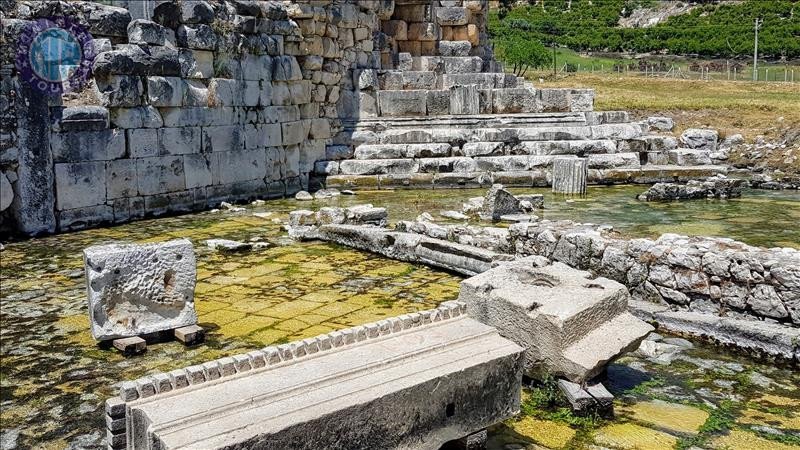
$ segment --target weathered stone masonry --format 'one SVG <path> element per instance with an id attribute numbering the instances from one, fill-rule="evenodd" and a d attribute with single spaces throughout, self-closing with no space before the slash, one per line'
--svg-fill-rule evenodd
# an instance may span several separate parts
<path id="1" fill-rule="evenodd" d="M 516 185 L 548 184 L 553 156 L 589 157 L 589 182 L 645 182 L 704 176 L 723 170 L 706 159 L 673 159 L 677 143 L 673 137 L 645 135 L 647 126 L 629 122 L 625 113 L 592 113 L 594 91 L 587 89 L 535 89 L 529 82 L 504 72 L 493 59 L 486 31 L 486 0 L 192 0 L 112 1 L 115 6 L 88 1 L 2 0 L 3 47 L 0 157 L 0 217 L 3 229 L 33 234 L 127 221 L 151 215 L 202 209 L 227 201 L 279 197 L 322 186 L 473 186 L 498 181 Z M 50 99 L 19 84 L 15 73 L 13 44 L 32 19 L 65 15 L 88 27 L 97 54 L 87 90 Z"/>
<path id="2" fill-rule="evenodd" d="M 326 145 L 339 125 L 339 117 L 359 114 L 344 98 L 354 99 L 353 75 L 364 69 L 378 69 L 402 48 L 416 54 L 435 52 L 440 30 L 433 22 L 406 22 L 392 17 L 432 17 L 434 1 L 423 2 L 365 1 L 156 1 L 118 7 L 93 2 L 33 1 L 3 1 L 2 161 L 4 198 L 3 227 L 33 234 L 90 226 L 104 222 L 121 222 L 151 214 L 201 209 L 225 200 L 284 196 L 306 187 L 314 162 L 324 157 Z M 84 92 L 51 99 L 18 83 L 13 63 L 13 45 L 27 21 L 54 16 L 69 16 L 88 26 L 98 54 L 90 87 Z M 469 1 L 470 9 L 446 7 L 448 15 L 481 16 L 485 4 Z M 381 32 L 404 23 L 413 33 L 391 37 Z M 446 27 L 451 32 L 469 29 L 475 45 L 487 39 L 475 37 L 475 24 Z M 13 185 L 13 206 L 4 204 Z"/>

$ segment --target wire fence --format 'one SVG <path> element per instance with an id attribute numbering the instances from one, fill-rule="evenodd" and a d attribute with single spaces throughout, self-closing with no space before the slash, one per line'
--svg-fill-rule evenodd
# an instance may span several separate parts
<path id="1" fill-rule="evenodd" d="M 576 64 L 564 63 L 556 69 L 558 73 L 615 73 L 633 76 L 660 78 L 712 80 L 781 82 L 794 83 L 800 83 L 800 67 L 790 66 L 781 67 L 777 66 L 759 68 L 755 74 L 752 68 L 738 64 L 730 65 L 718 65 L 714 68 L 708 67 L 690 67 L 675 65 L 639 65 L 630 64 L 626 65 L 616 64 L 612 65 L 598 64 Z"/>

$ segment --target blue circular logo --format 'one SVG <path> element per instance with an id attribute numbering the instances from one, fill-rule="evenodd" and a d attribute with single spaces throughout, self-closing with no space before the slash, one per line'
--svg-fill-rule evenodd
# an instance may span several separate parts
<path id="1" fill-rule="evenodd" d="M 20 77 L 37 89 L 49 95 L 57 96 L 65 92 L 80 89 L 90 77 L 95 53 L 92 37 L 83 26 L 66 17 L 56 17 L 48 19 L 39 19 L 27 25 L 20 36 L 17 49 L 16 66 Z"/>

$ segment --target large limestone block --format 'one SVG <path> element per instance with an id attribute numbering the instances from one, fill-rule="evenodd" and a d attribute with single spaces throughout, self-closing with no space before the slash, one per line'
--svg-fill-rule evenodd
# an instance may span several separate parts
<path id="1" fill-rule="evenodd" d="M 548 375 L 566 378 L 579 384 L 600 373 L 608 362 L 628 351 L 638 348 L 641 341 L 654 328 L 627 312 L 628 290 L 619 283 L 602 277 L 594 278 L 587 272 L 574 269 L 562 263 L 550 263 L 544 258 L 536 256 L 505 263 L 462 282 L 459 300 L 466 303 L 470 315 L 487 324 L 496 327 L 503 336 L 526 348 L 525 372 L 536 379 Z"/>
<path id="2" fill-rule="evenodd" d="M 123 383 L 119 398 L 108 400 L 107 408 L 121 423 L 127 447 L 141 449 L 195 448 L 346 449 L 406 449 L 435 450 L 447 443 L 472 434 L 512 416 L 519 409 L 521 378 L 521 348 L 490 328 L 465 315 L 463 305 L 449 301 L 436 309 L 405 315 L 213 361 Z"/>
<path id="3" fill-rule="evenodd" d="M 458 7 L 441 7 L 436 9 L 436 19 L 438 24 L 444 26 L 453 26 L 466 25 L 469 18 L 469 12 L 466 8 Z"/>
<path id="4" fill-rule="evenodd" d="M 84 258 L 91 331 L 96 340 L 106 340 L 141 335 L 196 324 L 197 320 L 193 299 L 196 276 L 195 257 L 191 242 L 185 239 L 180 239 L 166 242 L 141 245 L 135 244 L 114 244 L 88 247 L 84 251 Z"/>
<path id="5" fill-rule="evenodd" d="M 409 91 L 380 91 L 378 94 L 378 100 L 381 116 L 403 116 L 426 115 L 426 103 L 427 93 L 423 90 L 411 90 Z"/>
<path id="6" fill-rule="evenodd" d="M 501 216 L 512 214 L 517 214 L 522 212 L 519 200 L 512 194 L 506 190 L 502 184 L 494 184 L 486 193 L 480 215 L 484 220 L 500 220 Z"/>

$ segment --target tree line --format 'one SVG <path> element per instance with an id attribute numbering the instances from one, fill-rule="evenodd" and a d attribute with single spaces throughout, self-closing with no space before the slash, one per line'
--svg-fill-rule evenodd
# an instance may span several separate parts
<path id="1" fill-rule="evenodd" d="M 696 2 L 697 6 L 689 12 L 671 17 L 662 23 L 646 28 L 619 28 L 618 23 L 620 17 L 627 15 L 635 8 L 652 4 L 652 0 L 531 0 L 521 3 L 505 0 L 503 6 L 490 14 L 489 29 L 498 54 L 501 58 L 507 53 L 514 55 L 525 54 L 538 58 L 533 65 L 542 65 L 547 63 L 545 46 L 556 45 L 580 51 L 655 53 L 718 58 L 731 58 L 752 56 L 755 18 L 764 21 L 759 31 L 759 57 L 767 59 L 800 59 L 800 0 L 747 0 L 738 3 Z"/>

